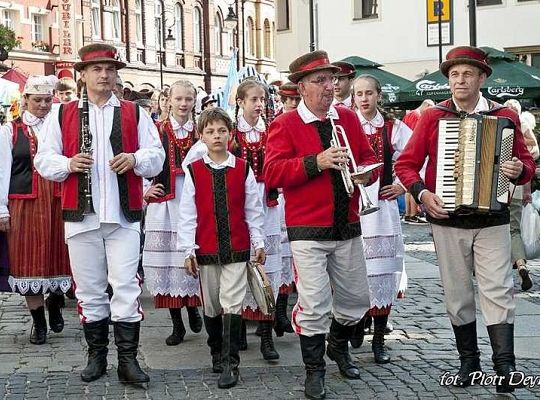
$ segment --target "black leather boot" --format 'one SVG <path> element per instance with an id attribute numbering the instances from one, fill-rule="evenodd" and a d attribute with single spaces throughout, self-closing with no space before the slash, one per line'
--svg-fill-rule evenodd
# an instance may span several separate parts
<path id="1" fill-rule="evenodd" d="M 49 318 L 49 324 L 50 328 L 53 332 L 58 333 L 62 332 L 64 325 L 64 321 L 61 309 L 65 307 L 65 302 L 64 295 L 60 294 L 50 293 L 46 301 L 46 305 L 48 310 Z"/>
<path id="2" fill-rule="evenodd" d="M 299 335 L 301 347 L 302 356 L 306 371 L 305 388 L 304 393 L 306 398 L 318 400 L 325 398 L 325 389 L 324 385 L 325 369 L 325 362 L 324 358 L 325 350 L 325 334 L 318 334 L 320 335 L 309 336 Z"/>
<path id="3" fill-rule="evenodd" d="M 204 318 L 204 323 L 206 331 L 208 335 L 207 343 L 210 348 L 211 355 L 212 359 L 212 371 L 215 373 L 221 373 L 223 370 L 221 363 L 222 342 L 223 338 L 223 317 L 219 315 L 215 317 L 209 317 L 205 315 Z"/>
<path id="4" fill-rule="evenodd" d="M 260 350 L 265 360 L 276 360 L 280 358 L 279 354 L 275 349 L 273 340 L 272 335 L 272 327 L 273 321 L 261 321 L 259 322 L 261 329 L 261 341 Z"/>
<path id="5" fill-rule="evenodd" d="M 494 365 L 494 369 L 497 375 L 504 377 L 501 383 L 496 385 L 496 393 L 511 393 L 517 388 L 523 388 L 524 384 L 511 384 L 510 380 L 512 372 L 516 371 L 515 363 L 514 344 L 514 324 L 508 324 L 504 323 L 487 326 L 487 328 L 493 352 L 492 359 Z"/>
<path id="6" fill-rule="evenodd" d="M 86 368 L 80 373 L 81 379 L 85 382 L 91 382 L 98 379 L 106 373 L 107 367 L 107 359 L 109 339 L 108 340 L 109 330 L 109 324 L 108 317 L 102 320 L 83 324 L 83 329 L 88 348 L 88 360 Z"/>
<path id="7" fill-rule="evenodd" d="M 365 315 L 360 321 L 354 328 L 353 333 L 350 339 L 351 346 L 356 349 L 356 348 L 360 348 L 362 344 L 364 339 L 364 335 L 365 319 Z"/>
<path id="8" fill-rule="evenodd" d="M 477 343 L 477 339 L 476 320 L 466 325 L 458 326 L 452 325 L 456 340 L 456 344 L 460 359 L 460 366 L 454 386 L 462 387 L 466 387 L 471 385 L 472 378 L 471 374 L 477 371 L 481 371 L 480 358 L 480 352 Z"/>
<path id="9" fill-rule="evenodd" d="M 145 384 L 149 382 L 149 376 L 141 369 L 137 359 L 137 354 L 139 342 L 140 326 L 140 322 L 128 323 L 130 322 L 113 322 L 114 328 L 114 335 L 118 353 L 118 368 L 117 370 L 119 381 L 125 384 Z"/>
<path id="10" fill-rule="evenodd" d="M 384 364 L 390 362 L 391 358 L 387 350 L 384 345 L 384 334 L 388 319 L 388 316 L 373 316 L 373 322 L 374 328 L 372 344 L 372 349 L 374 356 L 375 362 L 378 364 Z"/>
<path id="11" fill-rule="evenodd" d="M 239 345 L 242 320 L 241 315 L 233 314 L 225 314 L 223 317 L 223 338 L 221 362 L 223 370 L 218 380 L 218 387 L 224 389 L 234 387 L 238 381 L 239 371 L 238 369 L 240 360 L 239 355 Z"/>
<path id="12" fill-rule="evenodd" d="M 282 337 L 284 334 L 284 332 L 290 333 L 294 333 L 294 331 L 290 321 L 287 315 L 288 298 L 288 294 L 279 294 L 277 298 L 276 304 L 276 308 L 274 330 L 277 337 Z"/>
<path id="13" fill-rule="evenodd" d="M 198 307 L 186 307 L 188 315 L 189 326 L 192 332 L 197 333 L 199 333 L 202 329 L 203 322 L 199 312 Z"/>
<path id="14" fill-rule="evenodd" d="M 339 323 L 333 318 L 330 329 L 330 333 L 328 336 L 327 354 L 330 359 L 336 362 L 339 368 L 341 375 L 348 379 L 360 379 L 360 375 L 358 367 L 354 365 L 349 354 L 348 343 L 352 335 L 355 328 L 355 325 L 346 326 Z"/>
<path id="15" fill-rule="evenodd" d="M 248 346 L 247 341 L 247 333 L 246 324 L 244 320 L 242 318 L 241 324 L 241 328 L 239 344 L 239 349 L 240 351 L 244 351 L 247 350 Z"/>
<path id="16" fill-rule="evenodd" d="M 29 339 L 32 344 L 41 345 L 46 343 L 47 335 L 47 324 L 45 316 L 45 311 L 43 305 L 34 310 L 30 310 L 31 315 L 33 320 L 33 325 L 31 331 L 30 339 Z"/>
<path id="17" fill-rule="evenodd" d="M 166 339 L 166 344 L 169 346 L 175 346 L 181 343 L 184 339 L 186 332 L 182 318 L 181 308 L 169 308 L 171 318 L 173 325 L 173 330 L 171 334 Z"/>

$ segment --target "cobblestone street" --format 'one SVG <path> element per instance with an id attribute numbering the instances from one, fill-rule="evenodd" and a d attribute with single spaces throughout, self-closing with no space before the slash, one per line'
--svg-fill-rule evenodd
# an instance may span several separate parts
<path id="1" fill-rule="evenodd" d="M 19 295 L 1 294 L 0 299 L 0 398 L 11 399 L 155 399 L 198 399 L 221 398 L 248 399 L 303 399 L 303 373 L 298 338 L 291 334 L 275 339 L 277 349 L 282 356 L 278 363 L 270 364 L 262 360 L 259 351 L 259 339 L 253 333 L 254 327 L 249 328 L 248 351 L 241 353 L 241 380 L 238 386 L 230 390 L 217 389 L 217 375 L 211 373 L 205 335 L 188 333 L 184 342 L 176 347 L 168 347 L 163 343 L 170 330 L 168 312 L 154 310 L 148 295 L 143 298 L 147 317 L 142 326 L 141 352 L 140 359 L 150 375 L 151 381 L 148 390 L 122 386 L 117 379 L 114 345 L 110 346 L 108 375 L 90 384 L 83 384 L 78 373 L 85 364 L 85 347 L 73 300 L 68 302 L 68 307 L 64 311 L 67 326 L 61 334 L 50 333 L 47 344 L 38 347 L 28 343 L 31 321 Z M 496 398 L 494 386 L 475 386 L 465 389 L 440 386 L 440 377 L 446 371 L 456 373 L 459 362 L 450 325 L 445 312 L 442 291 L 428 227 L 404 225 L 406 243 L 409 286 L 405 299 L 398 301 L 390 318 L 395 330 L 386 337 L 386 343 L 391 352 L 392 362 L 385 365 L 375 365 L 371 351 L 371 337 L 367 336 L 363 346 L 353 354 L 362 371 L 362 380 L 349 381 L 342 378 L 333 362 L 329 361 L 326 382 L 328 399 L 461 399 L 470 398 L 489 399 Z M 516 283 L 517 310 L 516 325 L 516 352 L 518 369 L 529 375 L 540 375 L 540 296 L 535 286 L 530 293 L 522 293 Z M 479 319 L 479 332 L 483 370 L 492 375 L 491 351 L 485 328 Z M 540 385 L 535 388 L 516 390 L 516 399 L 540 398 Z M 536 281 L 540 283 L 540 262 L 532 261 L 531 268 Z"/>

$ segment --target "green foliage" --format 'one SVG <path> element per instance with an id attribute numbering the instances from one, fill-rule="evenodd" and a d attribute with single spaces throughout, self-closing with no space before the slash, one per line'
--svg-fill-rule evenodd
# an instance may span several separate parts
<path id="1" fill-rule="evenodd" d="M 21 41 L 17 39 L 14 31 L 4 25 L 0 24 L 0 47 L 3 47 L 8 53 L 15 47 L 19 46 Z"/>

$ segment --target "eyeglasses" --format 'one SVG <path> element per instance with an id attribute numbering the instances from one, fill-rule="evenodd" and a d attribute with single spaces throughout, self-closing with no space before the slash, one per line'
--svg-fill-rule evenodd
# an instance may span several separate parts
<path id="1" fill-rule="evenodd" d="M 324 86 L 329 84 L 333 84 L 335 79 L 333 76 L 319 76 L 319 77 L 313 80 L 308 80 L 309 83 L 315 84 L 320 86 Z"/>

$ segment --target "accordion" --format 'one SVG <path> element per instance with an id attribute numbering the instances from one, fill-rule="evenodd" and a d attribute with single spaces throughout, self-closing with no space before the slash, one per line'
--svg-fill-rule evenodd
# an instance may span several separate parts
<path id="1" fill-rule="evenodd" d="M 492 213 L 503 211 L 510 201 L 509 180 L 500 170 L 500 165 L 506 161 L 511 160 L 515 125 L 509 118 L 480 115 L 470 115 L 461 119 L 456 118 L 440 119 L 439 125 L 437 159 L 436 188 L 435 194 L 445 203 L 443 208 L 451 214 Z"/>

